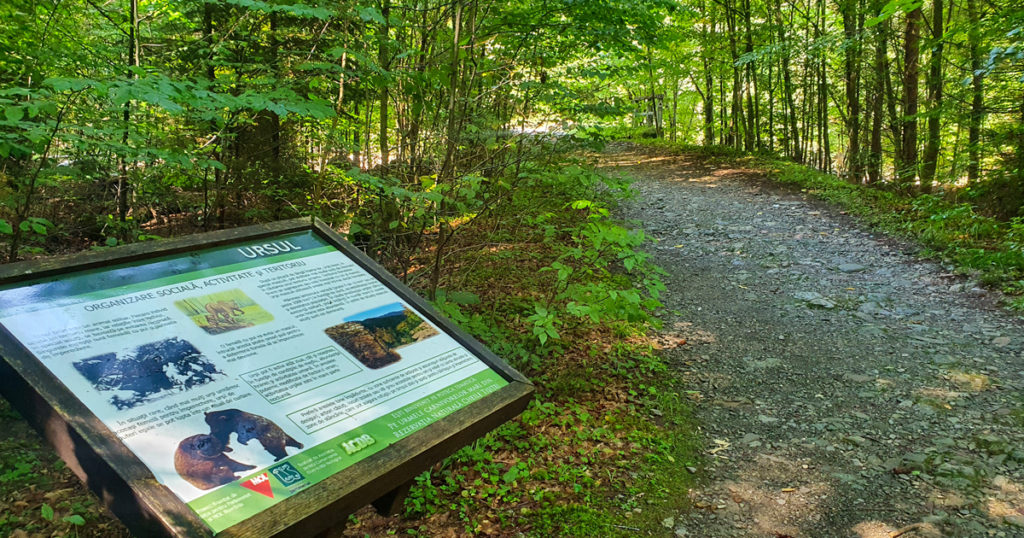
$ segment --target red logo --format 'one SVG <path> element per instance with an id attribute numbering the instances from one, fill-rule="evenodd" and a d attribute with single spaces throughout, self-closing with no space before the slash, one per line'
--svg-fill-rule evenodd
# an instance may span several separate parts
<path id="1" fill-rule="evenodd" d="M 274 497 L 268 473 L 264 472 L 264 473 L 245 481 L 241 483 L 242 486 L 253 491 L 261 494 L 270 498 Z"/>

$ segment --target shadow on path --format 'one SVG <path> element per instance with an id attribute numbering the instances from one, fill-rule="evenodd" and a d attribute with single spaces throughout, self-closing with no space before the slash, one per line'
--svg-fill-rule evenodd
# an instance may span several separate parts
<path id="1" fill-rule="evenodd" d="M 657 241 L 649 249 L 666 272 L 667 331 L 687 342 L 666 352 L 680 374 L 680 390 L 697 390 L 695 407 L 707 440 L 703 486 L 689 492 L 695 509 L 674 519 L 668 536 L 857 536 L 1024 536 L 1024 332 L 1018 318 L 993 306 L 987 293 L 941 266 L 903 253 L 898 242 L 874 235 L 834 209 L 773 186 L 755 171 L 733 168 L 692 157 L 670 156 L 615 145 L 601 160 L 605 171 L 634 175 L 639 196 L 621 209 L 622 217 L 636 220 Z"/>

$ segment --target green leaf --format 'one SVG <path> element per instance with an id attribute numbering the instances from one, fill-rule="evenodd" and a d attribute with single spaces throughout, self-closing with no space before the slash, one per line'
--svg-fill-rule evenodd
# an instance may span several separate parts
<path id="1" fill-rule="evenodd" d="M 463 291 L 452 291 L 447 294 L 448 299 L 453 302 L 458 304 L 465 305 L 479 304 L 481 301 L 479 296 L 471 292 Z"/>
<path id="2" fill-rule="evenodd" d="M 82 516 L 75 514 L 69 516 L 65 516 L 62 520 L 63 521 L 77 526 L 81 526 L 85 524 L 85 520 Z"/>
<path id="3" fill-rule="evenodd" d="M 357 11 L 361 19 L 368 22 L 372 21 L 382 25 L 386 22 L 381 12 L 374 7 L 357 7 Z"/>
<path id="4" fill-rule="evenodd" d="M 52 521 L 54 516 L 54 511 L 52 507 L 45 503 L 41 507 L 40 512 L 42 518 L 48 521 Z"/>
<path id="5" fill-rule="evenodd" d="M 586 209 L 591 207 L 594 205 L 592 201 L 588 200 L 579 200 L 572 202 L 571 207 L 578 210 L 581 209 Z"/>
<path id="6" fill-rule="evenodd" d="M 13 234 L 13 228 L 9 222 L 3 219 L 0 219 L 0 234 L 9 235 Z"/>
<path id="7" fill-rule="evenodd" d="M 21 120 L 24 116 L 24 110 L 22 107 L 10 106 L 6 106 L 4 112 L 5 116 L 9 122 L 17 122 Z"/>
<path id="8" fill-rule="evenodd" d="M 117 238 L 115 237 L 108 237 L 104 243 L 108 246 L 114 247 L 112 246 L 117 246 L 118 242 Z"/>
<path id="9" fill-rule="evenodd" d="M 503 474 L 502 479 L 504 483 L 508 484 L 512 483 L 517 480 L 520 474 L 518 467 L 513 467 Z"/>

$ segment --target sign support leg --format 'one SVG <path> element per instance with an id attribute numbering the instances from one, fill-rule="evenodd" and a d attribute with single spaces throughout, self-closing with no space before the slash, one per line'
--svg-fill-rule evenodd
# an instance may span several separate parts
<path id="1" fill-rule="evenodd" d="M 413 484 L 413 480 L 409 480 L 372 502 L 372 505 L 379 514 L 386 517 L 394 516 L 401 512 L 405 499 Z"/>

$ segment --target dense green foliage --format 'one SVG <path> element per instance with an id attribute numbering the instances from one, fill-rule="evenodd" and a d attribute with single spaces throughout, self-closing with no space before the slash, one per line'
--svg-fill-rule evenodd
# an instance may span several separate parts
<path id="1" fill-rule="evenodd" d="M 616 113 L 615 107 L 593 97 L 610 71 L 629 72 L 626 57 L 639 47 L 631 35 L 637 27 L 648 28 L 645 47 L 653 46 L 665 2 L 494 2 L 475 0 L 323 4 L 246 1 L 141 1 L 40 3 L 17 0 L 0 5 L 0 40 L 9 53 L 0 57 L 0 179 L 0 234 L 6 234 L 9 261 L 27 254 L 122 242 L 287 217 L 314 215 L 350 232 L 369 251 L 408 277 L 412 253 L 431 246 L 436 254 L 426 273 L 436 289 L 452 237 L 467 224 L 482 220 L 529 179 L 523 164 L 559 143 L 543 133 L 564 117 Z"/>
<path id="2" fill-rule="evenodd" d="M 645 96 L 631 123 L 642 135 L 707 146 L 722 145 L 746 151 L 782 155 L 846 180 L 909 193 L 937 193 L 972 204 L 988 214 L 1007 219 L 1020 215 L 1024 192 L 1024 10 L 1018 2 L 863 0 L 697 0 L 678 4 L 646 58 L 648 75 L 621 84 L 633 96 Z"/>
<path id="3" fill-rule="evenodd" d="M 318 217 L 335 227 L 538 383 L 543 393 L 522 418 L 420 479 L 409 503 L 410 533 L 431 534 L 434 516 L 449 511 L 463 533 L 528 523 L 542 534 L 606 535 L 614 526 L 604 507 L 632 513 L 664 476 L 651 469 L 689 455 L 685 427 L 667 432 L 636 411 L 680 404 L 655 378 L 664 368 L 642 337 L 662 286 L 640 247 L 645 237 L 612 222 L 605 198 L 627 188 L 566 159 L 567 152 L 610 137 L 635 136 L 762 154 L 759 166 L 889 228 L 905 230 L 963 266 L 1013 291 L 1024 278 L 1024 8 L 1014 1 L 796 0 L 360 0 L 346 3 L 305 0 L 5 0 L 0 5 L 0 233 L 6 261 L 292 217 Z M 20 454 L 0 464 L 0 484 L 13 491 L 32 482 L 45 489 L 70 480 L 66 471 L 56 479 L 23 436 L 1 447 Z M 24 502 L 56 531 L 85 527 L 97 536 L 109 530 L 88 501 L 45 501 L 37 495 Z M 25 525 L 24 510 L 0 517 L 0 530 Z M 515 465 L 493 455 L 514 452 Z"/>
<path id="4" fill-rule="evenodd" d="M 1018 216 L 1024 195 L 1024 10 L 1013 2 L 865 0 L 716 0 L 527 0 L 313 2 L 117 0 L 39 3 L 15 0 L 0 5 L 0 106 L 0 233 L 6 237 L 8 258 L 294 216 L 315 215 L 349 232 L 369 250 L 408 278 L 414 251 L 433 249 L 434 261 L 418 271 L 437 289 L 454 236 L 468 223 L 480 223 L 524 183 L 524 164 L 567 137 L 544 136 L 554 130 L 584 138 L 628 133 L 781 154 L 855 182 L 956 197 L 1002 219 Z"/>

